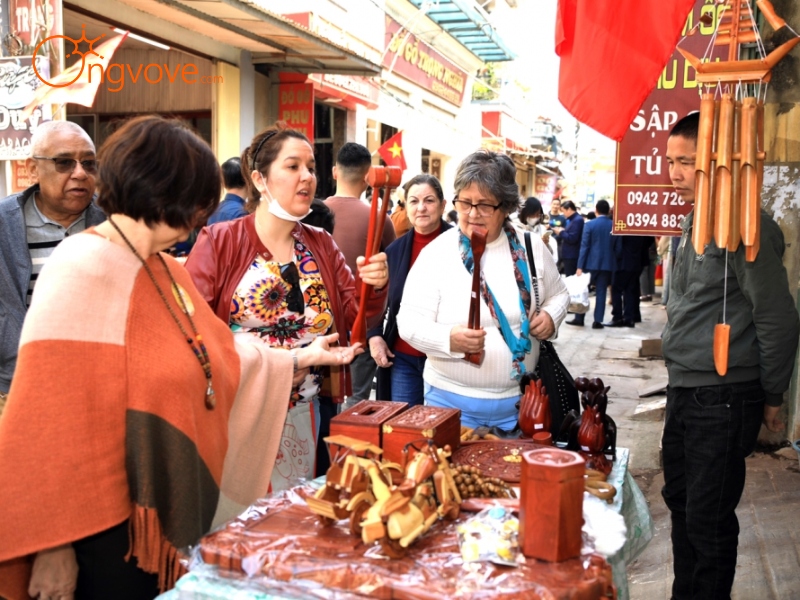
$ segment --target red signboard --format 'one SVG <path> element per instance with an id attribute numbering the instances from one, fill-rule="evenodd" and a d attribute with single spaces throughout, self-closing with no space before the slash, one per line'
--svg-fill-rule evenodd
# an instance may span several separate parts
<path id="1" fill-rule="evenodd" d="M 313 85 L 309 83 L 281 83 L 279 87 L 279 120 L 285 121 L 289 127 L 303 132 L 312 144 L 313 143 L 314 133 L 314 92 Z"/>
<path id="2" fill-rule="evenodd" d="M 9 28 L 24 45 L 34 47 L 44 39 L 58 33 L 57 29 L 61 20 L 62 1 L 54 0 L 47 0 L 36 2 L 28 0 L 8 0 L 10 18 Z"/>
<path id="3" fill-rule="evenodd" d="M 386 42 L 387 50 L 384 54 L 383 67 L 412 81 L 454 105 L 461 106 L 467 82 L 467 73 L 455 65 L 435 50 L 404 29 L 400 24 L 386 16 Z"/>
<path id="4" fill-rule="evenodd" d="M 614 210 L 614 233 L 641 235 L 680 235 L 680 223 L 692 207 L 681 200 L 671 184 L 665 154 L 669 131 L 678 120 L 691 112 L 699 110 L 700 100 L 700 89 L 694 68 L 675 50 L 660 77 L 656 88 L 645 101 L 622 141 L 617 146 L 617 174 Z M 699 56 L 704 56 L 715 26 L 700 24 L 696 32 L 681 42 L 681 47 Z M 698 0 L 687 19 L 684 34 L 698 24 L 702 15 L 709 14 L 717 22 L 724 6 Z M 712 57 L 721 56 L 728 47 L 716 48 Z"/>
<path id="5" fill-rule="evenodd" d="M 9 188 L 9 193 L 17 193 L 25 190 L 36 182 L 32 180 L 30 175 L 26 168 L 25 161 L 15 160 L 11 162 L 11 169 L 12 175 Z"/>

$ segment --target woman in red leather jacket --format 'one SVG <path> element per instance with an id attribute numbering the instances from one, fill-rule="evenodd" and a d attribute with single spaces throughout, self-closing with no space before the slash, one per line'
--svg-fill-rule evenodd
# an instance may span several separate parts
<path id="1" fill-rule="evenodd" d="M 345 263 L 345 259 L 327 232 L 300 222 L 309 212 L 317 184 L 313 147 L 302 133 L 278 124 L 257 135 L 241 157 L 242 170 L 248 189 L 247 207 L 251 214 L 236 220 L 215 224 L 202 230 L 186 263 L 186 267 L 200 292 L 218 316 L 229 324 L 236 338 L 255 340 L 290 351 L 308 345 L 319 335 L 338 332 L 341 343 L 345 343 L 358 309 L 353 275 Z M 323 447 L 317 453 L 318 439 L 328 435 L 330 418 L 336 414 L 336 406 L 349 392 L 349 374 L 346 369 L 311 368 L 296 370 L 291 397 L 286 399 L 290 405 L 272 478 L 272 491 L 289 487 L 299 478 L 311 478 L 327 469 L 327 453 Z M 359 257 L 359 273 L 363 281 L 379 290 L 387 286 L 388 272 L 385 253 L 371 256 L 369 264 Z"/>

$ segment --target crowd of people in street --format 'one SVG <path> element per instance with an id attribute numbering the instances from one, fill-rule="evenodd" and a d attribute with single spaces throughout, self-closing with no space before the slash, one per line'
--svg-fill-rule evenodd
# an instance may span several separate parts
<path id="1" fill-rule="evenodd" d="M 520 198 L 513 161 L 506 154 L 478 149 L 457 167 L 452 197 L 430 173 L 409 173 L 392 216 L 384 221 L 379 253 L 363 258 L 370 230 L 370 205 L 363 200 L 374 158 L 366 147 L 353 142 L 342 145 L 331 173 L 317 173 L 313 146 L 303 134 L 278 123 L 256 135 L 240 155 L 219 165 L 207 143 L 178 121 L 151 116 L 126 121 L 98 150 L 80 126 L 64 121 L 43 123 L 35 133 L 26 165 L 36 185 L 0 201 L 0 500 L 0 598 L 153 598 L 182 574 L 179 551 L 262 496 L 325 473 L 330 462 L 323 440 L 344 401 L 375 397 L 461 410 L 461 424 L 512 432 L 517 426 L 521 385 L 537 368 L 540 341 L 554 339 L 571 303 L 564 278 L 590 273 L 595 296 L 592 327 L 633 327 L 641 319 L 640 302 L 654 298 L 654 268 L 659 256 L 672 265 L 662 299 L 669 315 L 663 343 L 670 383 L 664 435 L 665 500 L 672 514 L 676 598 L 727 598 L 735 570 L 738 526 L 734 512 L 744 485 L 744 457 L 752 451 L 762 419 L 772 431 L 782 428 L 777 412 L 789 384 L 800 328 L 782 262 L 784 240 L 773 220 L 763 212 L 761 249 L 755 264 L 745 264 L 744 249 L 729 255 L 710 243 L 699 257 L 688 242 L 692 213 L 676 239 L 612 235 L 612 207 L 601 199 L 585 217 L 572 200 L 555 198 L 546 211 L 537 198 Z M 671 179 L 683 201 L 693 203 L 697 119 L 689 116 L 675 124 L 667 150 Z M 710 347 L 724 294 L 732 330 L 728 374 L 716 374 Z M 349 341 L 363 291 L 367 290 L 367 347 Z M 337 192 L 327 199 L 315 198 L 319 177 L 333 177 Z M 476 284 L 480 308 L 475 323 L 467 318 Z M 575 313 L 567 325 L 584 326 L 585 313 Z M 611 293 L 611 322 L 605 322 L 608 289 Z"/>

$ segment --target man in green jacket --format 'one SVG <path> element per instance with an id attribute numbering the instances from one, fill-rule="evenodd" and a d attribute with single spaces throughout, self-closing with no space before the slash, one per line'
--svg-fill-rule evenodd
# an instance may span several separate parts
<path id="1" fill-rule="evenodd" d="M 672 274 L 662 348 L 669 375 L 665 424 L 662 443 L 665 484 L 661 493 L 671 513 L 674 566 L 673 599 L 729 599 L 735 573 L 739 527 L 735 513 L 745 482 L 745 457 L 753 452 L 762 422 L 773 432 L 784 429 L 778 415 L 784 392 L 788 389 L 800 334 L 800 324 L 782 261 L 785 245 L 781 230 L 772 218 L 762 210 L 760 250 L 754 263 L 746 263 L 743 243 L 734 253 L 721 249 L 712 241 L 699 256 L 693 248 L 691 235 L 694 212 L 689 213 L 681 226 L 683 230 Z M 695 160 L 699 115 L 695 112 L 679 121 L 671 131 L 667 146 L 667 160 L 673 185 L 684 202 L 695 203 Z M 717 374 L 712 353 L 714 326 L 721 322 L 726 299 L 725 321 L 730 325 L 729 369 L 724 377 Z"/>

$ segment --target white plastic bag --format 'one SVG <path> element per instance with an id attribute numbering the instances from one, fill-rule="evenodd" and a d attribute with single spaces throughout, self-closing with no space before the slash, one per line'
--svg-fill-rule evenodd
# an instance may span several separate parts
<path id="1" fill-rule="evenodd" d="M 568 290 L 570 297 L 568 312 L 579 314 L 583 314 L 587 312 L 589 308 L 589 292 L 588 288 L 590 279 L 590 273 L 583 273 L 580 275 L 575 275 L 564 278 L 564 282 Z"/>

